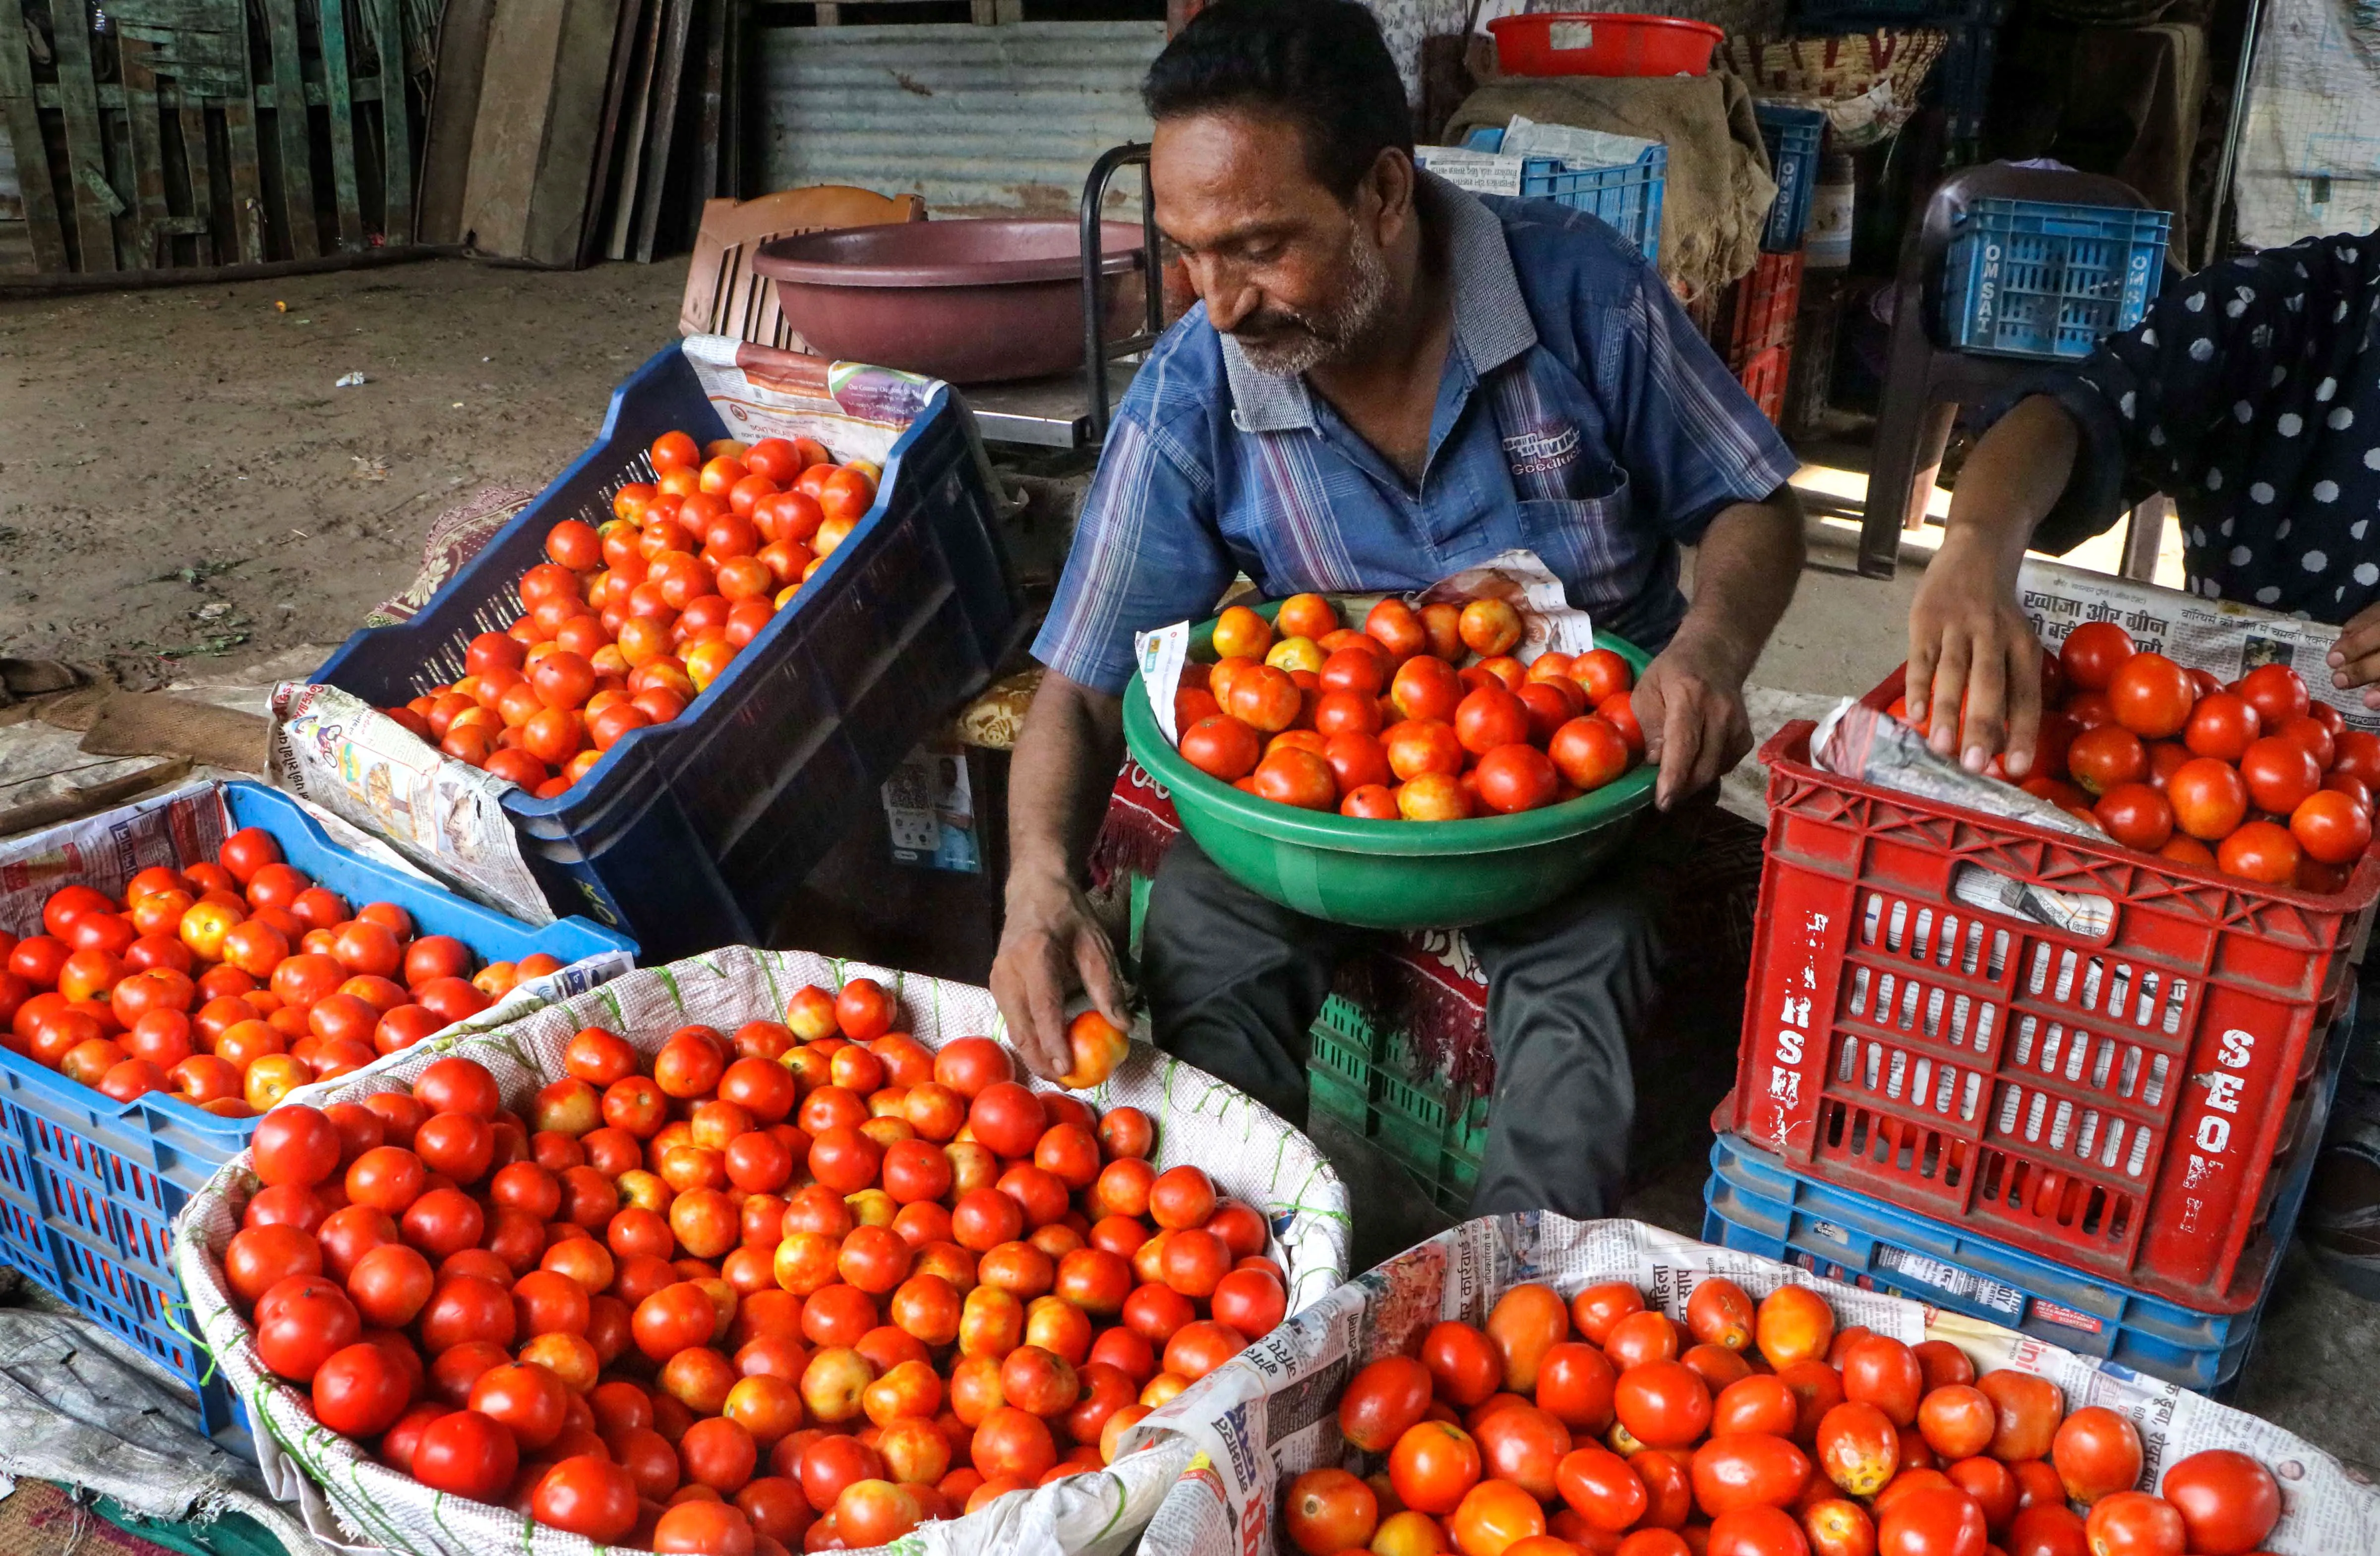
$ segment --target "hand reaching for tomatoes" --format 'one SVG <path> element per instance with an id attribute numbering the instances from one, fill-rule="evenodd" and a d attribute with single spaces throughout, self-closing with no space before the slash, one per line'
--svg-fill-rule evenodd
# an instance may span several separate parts
<path id="1" fill-rule="evenodd" d="M 1735 667 L 1735 657 L 1707 636 L 1682 630 L 1668 648 L 1654 658 L 1633 690 L 1631 706 L 1645 735 L 1646 759 L 1658 765 L 1654 803 L 1664 812 L 1719 778 L 1749 752 L 1754 742 L 1742 694 L 1744 672 Z"/>
<path id="2" fill-rule="evenodd" d="M 1925 727 L 1930 708 L 1959 708 L 1961 717 L 1933 721 L 1928 742 L 1936 754 L 1958 760 L 1970 772 L 1982 773 L 1994 757 L 2002 755 L 2006 771 L 2021 778 L 2032 772 L 2044 698 L 2040 682 L 2043 656 L 2031 624 L 2016 602 L 2012 573 L 1981 551 L 1968 531 L 1953 526 L 1925 573 L 1912 606 L 1904 695 L 1913 722 Z"/>
<path id="3" fill-rule="evenodd" d="M 2332 671 L 2333 687 L 2341 690 L 2365 687 L 2362 701 L 2367 708 L 2380 709 L 2380 687 L 2373 684 L 2380 680 L 2380 602 L 2360 610 L 2347 621 L 2325 661 Z"/>

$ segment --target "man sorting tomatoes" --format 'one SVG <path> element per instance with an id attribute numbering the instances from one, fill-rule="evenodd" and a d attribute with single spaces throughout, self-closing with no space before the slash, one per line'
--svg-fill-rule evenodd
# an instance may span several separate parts
<path id="1" fill-rule="evenodd" d="M 1979 772 L 1996 756 L 2022 780 L 2042 759 L 2041 652 L 2016 597 L 2017 573 L 2027 548 L 2058 553 L 2112 526 L 2124 510 L 2153 491 L 2169 494 L 2179 510 L 2188 589 L 2208 599 L 2235 601 L 2345 627 L 2324 663 L 2293 667 L 2380 711 L 2380 536 L 2371 532 L 2380 503 L 2380 357 L 2368 350 L 2380 323 L 2380 235 L 2328 236 L 2226 261 L 2167 288 L 2143 321 L 2071 370 L 2047 370 L 1987 431 L 1961 472 L 1942 545 L 1912 604 L 1906 698 L 1912 718 L 1963 706 L 1963 718 L 1934 721 L 1931 745 Z M 2351 1050 L 2301 1224 L 2321 1261 L 2354 1290 L 2380 1299 L 2380 1051 L 2367 1042 Z M 2270 811 L 2286 777 L 2255 771 L 2264 759 L 2251 745 L 2277 714 L 2305 713 L 2304 691 L 2280 665 L 2252 669 L 2236 696 L 2204 698 L 2198 707 L 2228 727 L 2201 732 L 2237 760 L 2256 809 Z M 2319 862 L 2325 833 L 2248 821 L 2220 845 L 2252 832 L 2274 846 L 2223 866 L 2251 875 L 2296 859 L 2308 885 L 2334 887 L 2343 868 Z M 2348 734 L 2330 755 L 2350 775 L 2370 737 Z M 2314 819 L 2368 826 L 2368 817 Z M 2093 650 L 2129 653 L 2129 641 Z"/>
<path id="2" fill-rule="evenodd" d="M 1122 755 L 1122 706 L 1139 632 L 1208 617 L 1241 573 L 1267 597 L 1415 590 L 1512 549 L 1534 551 L 1598 626 L 1657 653 L 1630 702 L 1657 776 L 1655 818 L 1585 886 L 1545 909 L 1467 932 L 1489 988 L 1487 1022 L 1497 1069 L 1491 1128 L 1472 1209 L 1606 1214 L 1619 1193 L 1635 1098 L 1632 1059 L 1665 957 L 1653 920 L 1680 850 L 1673 814 L 1749 750 L 1742 682 L 1792 593 L 1803 552 L 1792 455 L 1637 253 L 1600 222 L 1550 202 L 1475 197 L 1415 168 L 1405 93 L 1374 20 L 1355 0 L 1221 0 L 1185 27 L 1148 72 L 1156 213 L 1201 301 L 1156 345 L 1120 407 L 1037 650 L 1048 669 L 1014 755 L 1007 918 L 991 983 L 1018 1049 L 1047 1077 L 1070 1067 L 1062 1007 L 1077 986 L 1113 1021 L 1126 1015 L 1113 950 L 1086 905 L 1081 873 Z M 1356 933 L 1289 911 L 1233 882 L 1184 837 L 1165 858 L 1148 905 L 1141 977 L 1159 1043 L 1301 1123 L 1306 1116 L 1306 1033 Z M 1683 546 L 1697 549 L 1691 605 L 1678 585 Z"/>

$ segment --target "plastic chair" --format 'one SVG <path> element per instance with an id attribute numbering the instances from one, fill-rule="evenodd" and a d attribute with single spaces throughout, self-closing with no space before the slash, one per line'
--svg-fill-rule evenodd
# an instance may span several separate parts
<path id="1" fill-rule="evenodd" d="M 706 201 L 690 262 L 679 322 L 681 334 L 723 334 L 754 344 L 807 353 L 808 345 L 785 324 L 779 310 L 774 283 L 752 271 L 748 257 L 759 245 L 777 237 L 816 231 L 927 220 L 926 203 L 915 194 L 889 197 L 849 186 L 818 186 L 782 191 L 744 201 L 720 198 Z"/>
<path id="2" fill-rule="evenodd" d="M 1995 163 L 1961 170 L 1945 178 L 1927 200 L 1923 219 L 1904 239 L 1896 276 L 1891 351 L 1874 442 L 1860 548 L 1859 571 L 1863 575 L 1889 578 L 1896 573 L 1900 531 L 1923 526 L 1926 502 L 1960 404 L 1989 403 L 2046 365 L 2046 361 L 1965 354 L 1936 344 L 1944 258 L 1959 219 L 1974 199 L 2000 198 L 2145 209 L 2149 203 L 2128 185 L 2107 175 Z"/>

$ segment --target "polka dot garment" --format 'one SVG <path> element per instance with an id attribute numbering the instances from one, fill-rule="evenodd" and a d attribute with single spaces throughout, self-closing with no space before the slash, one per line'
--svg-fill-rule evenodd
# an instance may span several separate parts
<path id="1" fill-rule="evenodd" d="M 2112 338 L 2078 369 L 2046 373 L 2022 392 L 2051 392 L 2078 420 L 2082 433 L 2074 473 L 2058 505 L 2036 532 L 2035 548 L 2058 552 L 2111 527 L 2137 498 L 2160 489 L 2174 498 L 2184 539 L 2187 587 L 2206 598 L 2236 600 L 2325 621 L 2341 622 L 2380 597 L 2380 354 L 2371 349 L 2380 320 L 2380 234 L 2318 238 L 2221 263 L 2167 288 L 2139 327 Z"/>

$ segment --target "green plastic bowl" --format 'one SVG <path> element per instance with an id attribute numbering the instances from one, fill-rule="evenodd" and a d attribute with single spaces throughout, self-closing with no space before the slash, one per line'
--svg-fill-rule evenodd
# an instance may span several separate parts
<path id="1" fill-rule="evenodd" d="M 1327 922 L 1377 929 L 1457 928 L 1525 912 L 1551 902 L 1585 879 L 1632 834 L 1638 814 L 1650 802 L 1657 769 L 1642 764 L 1606 787 L 1571 801 L 1519 814 L 1430 823 L 1363 819 L 1290 807 L 1257 798 L 1194 768 L 1164 736 L 1153 716 L 1144 683 L 1135 673 L 1124 695 L 1124 732 L 1129 752 L 1171 795 L 1185 830 L 1219 866 L 1242 885 L 1276 902 Z M 1598 632 L 1595 643 L 1620 654 L 1640 677 L 1651 657 L 1622 639 Z M 1194 657 L 1211 651 L 1211 620 L 1193 629 Z M 1276 606 L 1255 608 L 1269 620 Z"/>

